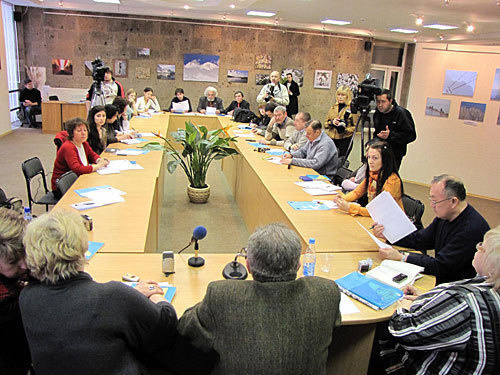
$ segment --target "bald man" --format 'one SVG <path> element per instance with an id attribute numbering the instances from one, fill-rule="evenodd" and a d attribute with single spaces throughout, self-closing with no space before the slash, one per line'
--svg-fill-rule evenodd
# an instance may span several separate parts
<path id="1" fill-rule="evenodd" d="M 284 85 L 279 83 L 280 75 L 278 71 L 273 71 L 270 76 L 270 83 L 266 84 L 262 89 L 257 97 L 258 104 L 269 103 L 267 102 L 273 101 L 280 105 L 285 106 L 289 105 L 289 101 L 290 103 L 287 87 Z"/>

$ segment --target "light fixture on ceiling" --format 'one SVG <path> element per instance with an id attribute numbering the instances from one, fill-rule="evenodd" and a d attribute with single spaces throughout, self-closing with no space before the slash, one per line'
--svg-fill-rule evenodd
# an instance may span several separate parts
<path id="1" fill-rule="evenodd" d="M 425 28 L 428 28 L 442 30 L 447 30 L 456 29 L 459 27 L 450 25 L 435 24 L 431 24 L 429 25 L 424 25 Z"/>
<path id="2" fill-rule="evenodd" d="M 329 24 L 333 25 L 342 26 L 351 24 L 351 22 L 350 21 L 336 20 L 328 19 L 326 19 L 321 21 L 321 23 L 325 24 Z"/>
<path id="3" fill-rule="evenodd" d="M 224 13 L 223 15 L 223 19 L 226 20 L 227 18 L 227 13 Z"/>
<path id="4" fill-rule="evenodd" d="M 186 10 L 189 10 L 190 9 L 189 5 L 185 5 L 182 7 Z"/>
<path id="5" fill-rule="evenodd" d="M 439 35 L 439 38 L 442 42 L 444 39 L 443 35 Z"/>
<path id="6" fill-rule="evenodd" d="M 250 16 L 270 17 L 272 17 L 276 15 L 276 13 L 274 12 L 255 11 L 250 10 L 252 11 L 248 11 L 246 14 Z"/>
<path id="7" fill-rule="evenodd" d="M 445 6 L 449 6 L 450 2 L 450 0 L 444 0 Z"/>
<path id="8" fill-rule="evenodd" d="M 236 6 L 234 4 L 230 4 L 229 6 L 231 9 L 235 9 Z"/>
<path id="9" fill-rule="evenodd" d="M 474 30 L 474 26 L 472 24 L 468 24 L 466 28 L 467 32 L 473 32 Z"/>
<path id="10" fill-rule="evenodd" d="M 63 6 L 63 2 L 64 1 L 60 0 L 58 1 L 58 5 L 62 7 Z"/>
<path id="11" fill-rule="evenodd" d="M 120 0 L 92 0 L 95 2 L 102 3 L 119 4 L 120 4 Z"/>
<path id="12" fill-rule="evenodd" d="M 418 33 L 418 30 L 409 29 L 399 28 L 393 28 L 395 29 L 390 29 L 391 32 L 396 32 L 400 33 L 409 34 Z"/>
<path id="13" fill-rule="evenodd" d="M 414 44 L 415 43 L 417 43 L 417 39 L 415 36 L 413 39 Z"/>
<path id="14" fill-rule="evenodd" d="M 417 17 L 416 21 L 416 25 L 421 26 L 423 23 L 423 17 L 419 16 L 420 17 Z"/>

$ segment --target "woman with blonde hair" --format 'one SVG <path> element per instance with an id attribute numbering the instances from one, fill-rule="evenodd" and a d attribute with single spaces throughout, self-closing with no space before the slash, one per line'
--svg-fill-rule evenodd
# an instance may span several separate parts
<path id="1" fill-rule="evenodd" d="M 88 236 L 81 216 L 73 212 L 58 210 L 43 215 L 29 223 L 24 240 L 26 251 L 26 263 L 33 276 L 39 280 L 25 287 L 20 297 L 20 306 L 26 334 L 31 349 L 33 364 L 37 375 L 90 374 L 149 374 L 151 367 L 155 367 L 157 361 L 162 359 L 175 334 L 177 319 L 173 306 L 164 299 L 162 289 L 153 281 L 139 283 L 135 289 L 120 282 L 96 283 L 84 270 L 85 256 L 88 246 Z"/>
<path id="2" fill-rule="evenodd" d="M 325 131 L 333 140 L 339 152 L 339 157 L 345 156 L 352 136 L 355 130 L 355 126 L 358 116 L 351 113 L 350 107 L 353 95 L 350 88 L 346 86 L 340 86 L 336 92 L 336 102 L 328 111 L 325 123 Z"/>

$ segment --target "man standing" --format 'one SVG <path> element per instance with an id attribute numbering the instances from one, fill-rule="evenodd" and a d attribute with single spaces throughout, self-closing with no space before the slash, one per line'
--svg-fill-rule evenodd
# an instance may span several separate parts
<path id="1" fill-rule="evenodd" d="M 290 155 L 287 152 L 281 160 L 282 164 L 289 164 L 303 167 L 312 168 L 319 174 L 332 178 L 336 173 L 339 162 L 338 151 L 333 141 L 322 129 L 321 121 L 314 120 L 307 123 L 305 131 L 306 136 L 309 141 L 306 145 L 296 151 L 291 151 Z"/>
<path id="2" fill-rule="evenodd" d="M 283 224 L 275 223 L 259 228 L 250 236 L 247 247 L 247 266 L 254 279 L 245 281 L 225 280 L 210 283 L 203 301 L 186 311 L 181 318 L 178 325 L 179 333 L 190 340 L 194 346 L 205 351 L 215 349 L 220 356 L 220 360 L 210 374 L 325 374 L 328 351 L 334 328 L 341 324 L 341 316 L 339 310 L 340 293 L 337 286 L 333 281 L 318 277 L 304 277 L 296 279 L 300 263 L 301 246 L 299 236 Z"/>
<path id="3" fill-rule="evenodd" d="M 420 250 L 435 249 L 435 257 L 416 253 L 403 254 L 394 249 L 380 248 L 379 253 L 382 258 L 403 261 L 425 267 L 424 273 L 436 276 L 436 284 L 465 279 L 474 277 L 476 272 L 472 265 L 472 260 L 476 251 L 476 244 L 482 241 L 484 235 L 490 228 L 486 221 L 466 200 L 466 191 L 462 181 L 451 175 L 444 174 L 433 178 L 430 188 L 430 202 L 436 217 L 428 227 L 414 232 L 395 243 L 395 245 Z M 373 231 L 376 236 L 386 239 L 383 235 L 384 226 L 375 223 Z"/>
<path id="4" fill-rule="evenodd" d="M 402 159 L 406 154 L 407 148 L 407 144 L 413 142 L 416 138 L 415 125 L 410 113 L 405 108 L 398 106 L 394 99 L 390 90 L 384 89 L 381 94 L 376 96 L 376 110 L 373 116 L 375 136 L 388 142 L 391 147 L 394 154 L 397 167 L 399 169 Z"/>
<path id="5" fill-rule="evenodd" d="M 102 93 L 106 104 L 112 104 L 113 100 L 118 96 L 120 97 L 124 97 L 124 90 L 122 85 L 113 77 L 113 73 L 111 69 L 107 67 L 104 74 L 104 80 L 102 83 Z M 87 108 L 90 109 L 91 102 L 94 91 L 94 85 L 93 83 L 87 94 Z"/>
<path id="6" fill-rule="evenodd" d="M 290 102 L 287 87 L 279 83 L 280 74 L 276 71 L 273 71 L 270 76 L 270 83 L 266 84 L 261 90 L 257 98 L 258 104 L 266 103 L 270 101 L 274 101 L 278 104 L 283 106 L 287 106 Z"/>
<path id="7" fill-rule="evenodd" d="M 293 133 L 284 143 L 284 148 L 288 151 L 296 151 L 307 143 L 307 138 L 305 132 L 306 123 L 311 120 L 311 115 L 307 112 L 300 112 L 295 116 L 294 123 L 295 130 Z"/>
<path id="8" fill-rule="evenodd" d="M 283 106 L 277 106 L 274 110 L 274 115 L 266 130 L 265 135 L 265 140 L 258 141 L 262 144 L 283 146 L 286 140 L 291 137 L 294 131 L 294 123 L 292 119 L 287 116 L 286 108 Z"/>
<path id="9" fill-rule="evenodd" d="M 25 88 L 20 92 L 19 100 L 21 105 L 24 109 L 25 116 L 28 121 L 30 127 L 37 127 L 35 117 L 37 114 L 41 114 L 41 104 L 42 100 L 40 91 L 34 87 L 32 80 L 30 78 L 26 78 L 24 81 Z"/>
<path id="10" fill-rule="evenodd" d="M 26 223 L 22 216 L 16 212 L 5 208 L 0 208 L 0 330 L 2 337 L 0 341 L 0 374 L 26 375 L 31 363 L 31 357 L 22 322 L 18 299 L 24 284 L 22 279 L 26 277 L 27 271 L 25 260 L 25 250 L 22 242 L 24 234 Z"/>
<path id="11" fill-rule="evenodd" d="M 288 115 L 292 117 L 298 113 L 298 96 L 300 96 L 300 90 L 298 84 L 293 79 L 292 73 L 287 73 L 286 75 L 287 79 L 286 86 L 288 91 L 289 99 L 289 105 L 286 107 Z"/>

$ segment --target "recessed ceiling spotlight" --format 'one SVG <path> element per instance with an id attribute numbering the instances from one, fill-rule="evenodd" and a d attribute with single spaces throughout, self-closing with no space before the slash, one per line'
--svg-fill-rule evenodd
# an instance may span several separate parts
<path id="1" fill-rule="evenodd" d="M 450 2 L 450 0 L 444 0 L 445 6 L 449 6 Z"/>
<path id="2" fill-rule="evenodd" d="M 273 12 L 255 11 L 248 11 L 246 14 L 250 16 L 271 17 L 276 15 L 277 14 Z"/>
<path id="3" fill-rule="evenodd" d="M 236 6 L 234 4 L 230 4 L 229 8 L 230 7 L 232 9 L 234 9 Z"/>
<path id="4" fill-rule="evenodd" d="M 473 32 L 474 30 L 474 26 L 472 24 L 468 24 L 466 30 L 469 32 Z"/>
<path id="5" fill-rule="evenodd" d="M 409 29 L 399 28 L 393 28 L 395 29 L 390 29 L 391 32 L 397 32 L 407 34 L 418 33 L 418 30 Z"/>
<path id="6" fill-rule="evenodd" d="M 441 41 L 445 39 L 444 38 L 443 35 L 439 35 L 439 38 Z"/>
<path id="7" fill-rule="evenodd" d="M 326 19 L 321 21 L 321 23 L 325 24 L 329 24 L 341 26 L 348 25 L 352 23 L 350 21 L 336 20 L 329 19 Z"/>
<path id="8" fill-rule="evenodd" d="M 63 5 L 63 1 L 61 0 L 59 0 L 58 5 L 62 7 Z"/>
<path id="9" fill-rule="evenodd" d="M 184 5 L 184 7 L 183 8 L 187 10 L 190 9 L 189 5 Z"/>
<path id="10" fill-rule="evenodd" d="M 415 43 L 417 43 L 417 39 L 415 36 L 413 39 L 414 44 Z"/>
<path id="11" fill-rule="evenodd" d="M 105 3 L 116 4 L 120 4 L 120 0 L 93 0 L 94 2 Z"/>
<path id="12" fill-rule="evenodd" d="M 436 24 L 432 24 L 430 25 L 424 25 L 425 28 L 429 28 L 433 29 L 444 30 L 456 29 L 459 27 L 455 26 L 448 25 Z"/>
<path id="13" fill-rule="evenodd" d="M 416 20 L 416 25 L 421 26 L 423 23 L 423 19 L 420 15 Z"/>

